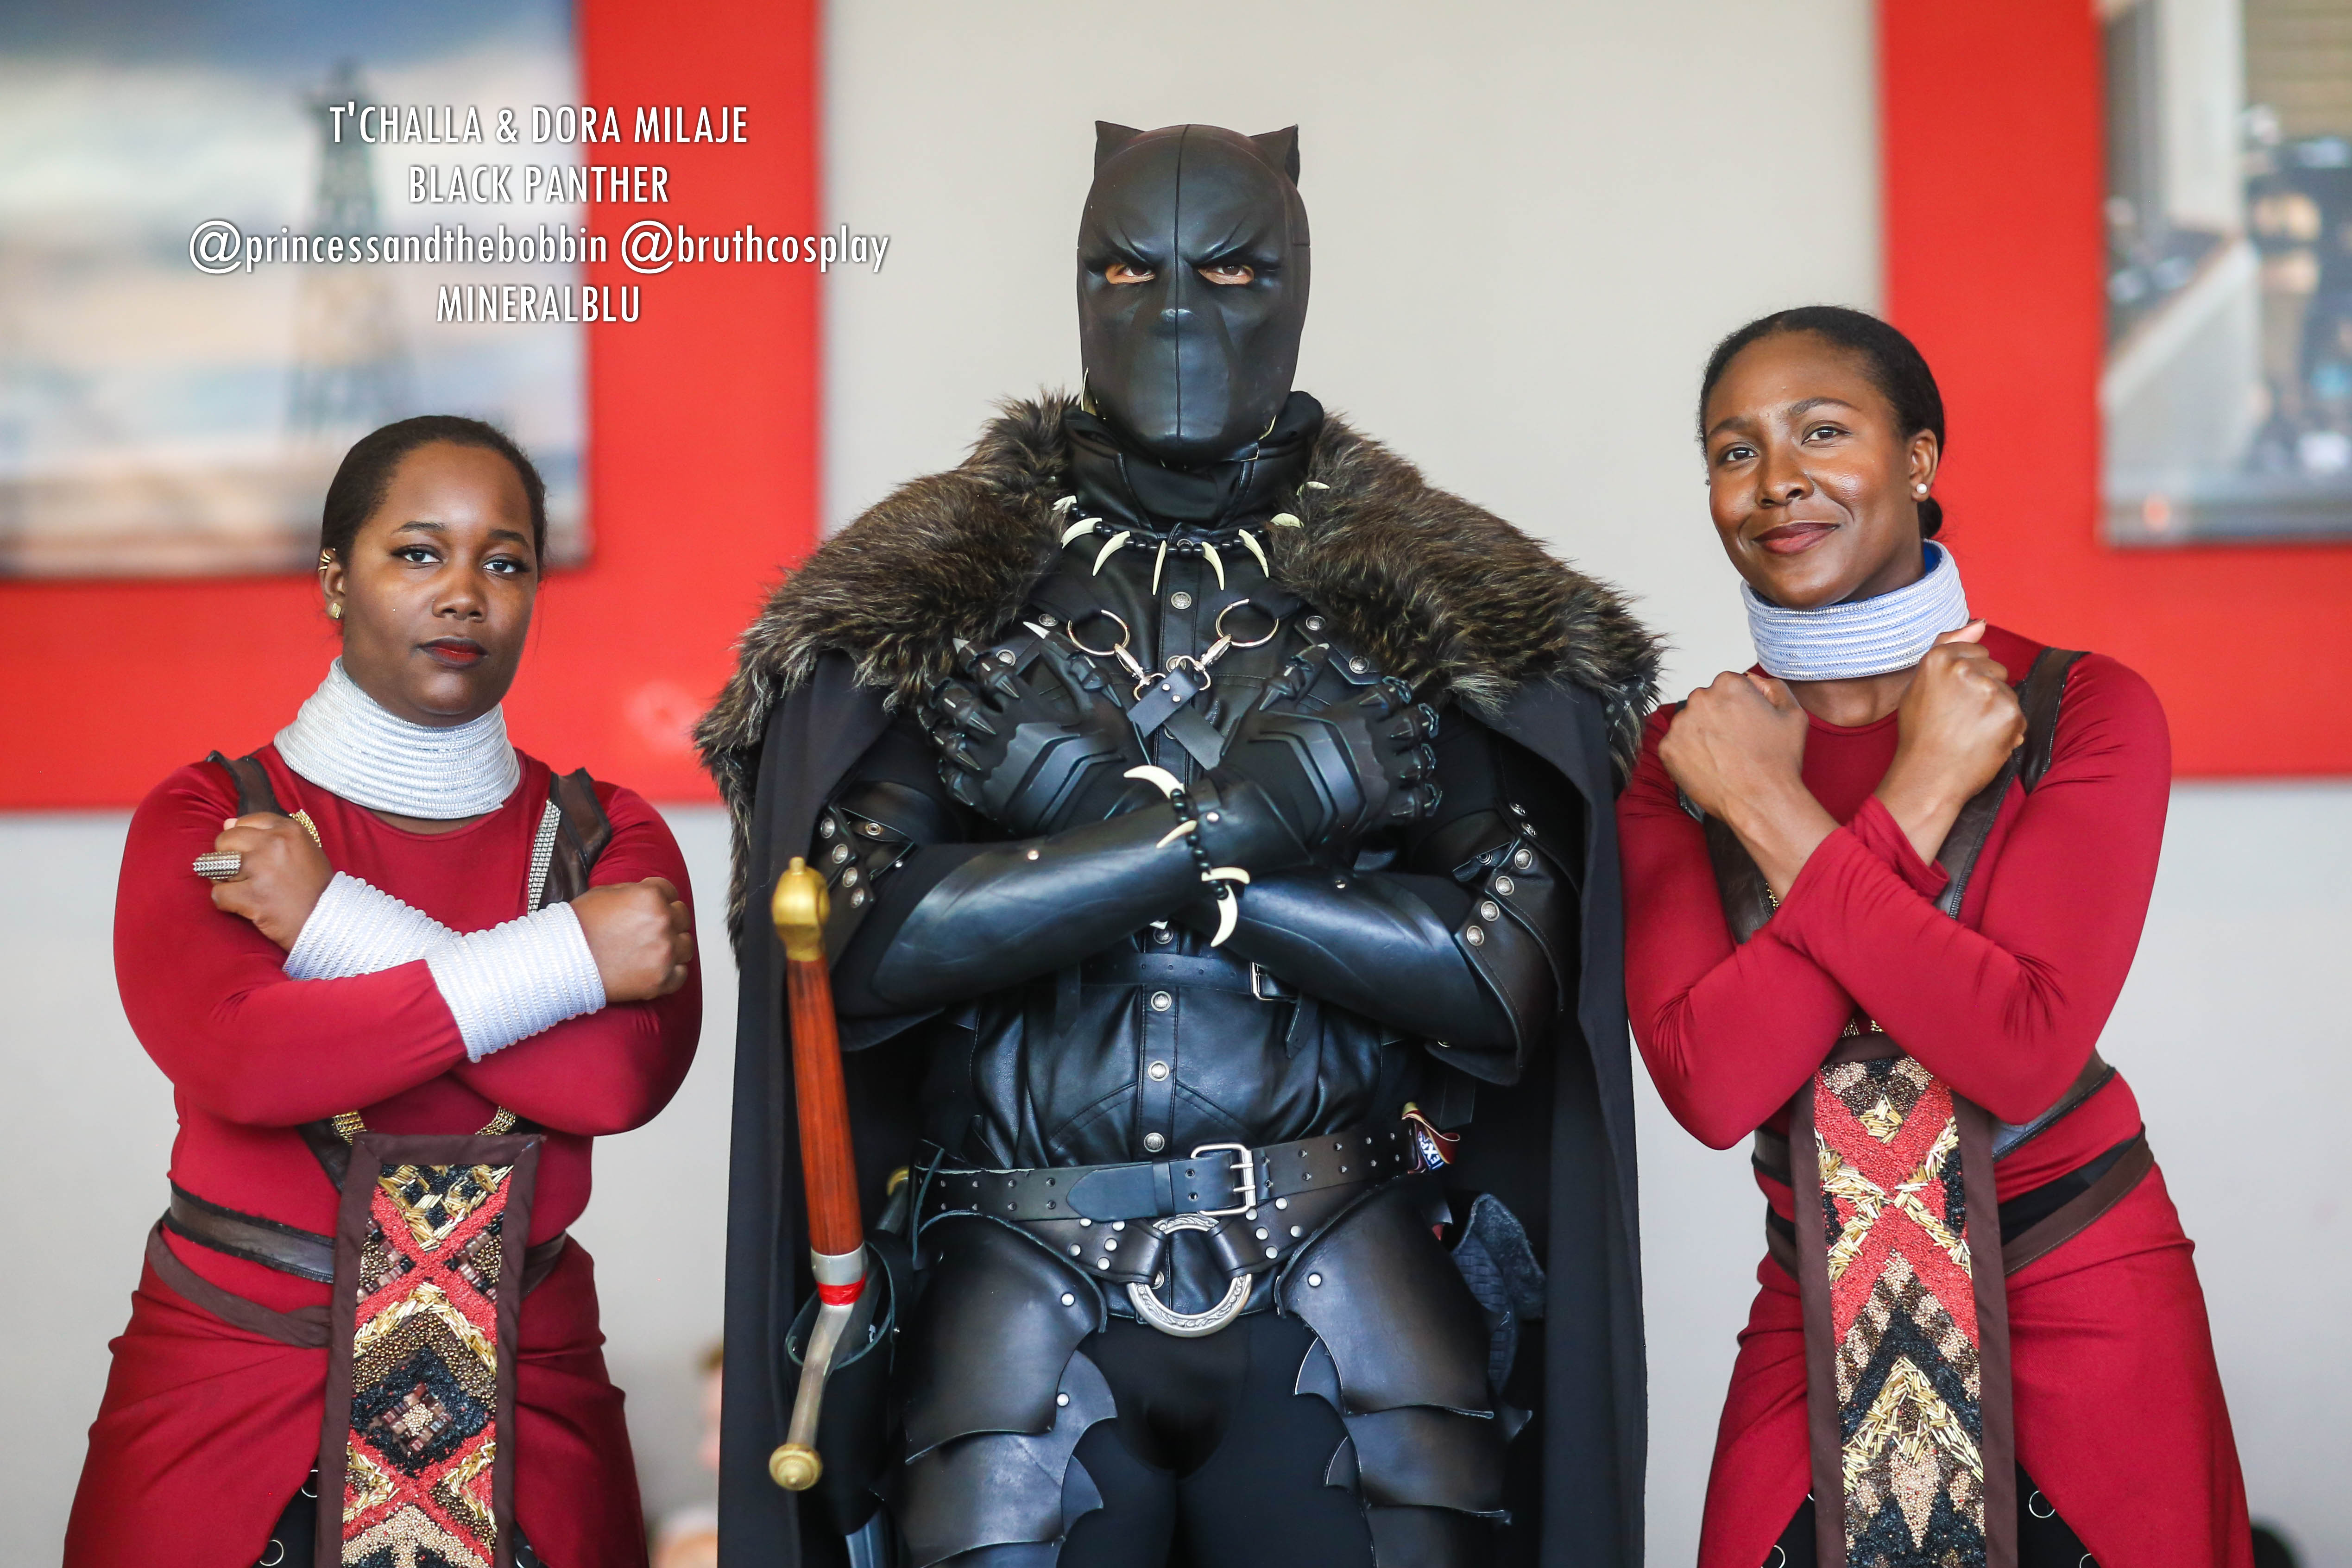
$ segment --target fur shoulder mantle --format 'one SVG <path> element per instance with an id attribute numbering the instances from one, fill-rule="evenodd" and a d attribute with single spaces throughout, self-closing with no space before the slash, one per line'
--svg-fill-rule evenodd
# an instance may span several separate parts
<path id="1" fill-rule="evenodd" d="M 1659 646 L 1612 587 L 1577 571 L 1512 525 L 1462 498 L 1427 485 L 1412 464 L 1327 415 L 1295 510 L 1302 526 L 1265 530 L 1274 578 L 1330 617 L 1339 638 L 1433 697 L 1447 693 L 1474 712 L 1496 710 L 1521 683 L 1560 677 L 1592 690 L 1604 705 L 1620 778 L 1630 769 L 1660 666 Z M 960 466 L 904 484 L 826 542 L 779 587 L 738 644 L 739 670 L 695 733 L 703 758 L 737 821 L 739 859 L 761 739 L 772 710 L 833 649 L 852 655 L 858 682 L 880 690 L 889 706 L 914 701 L 951 671 L 956 639 L 982 643 L 1008 623 L 1056 559 L 1062 520 L 1051 508 L 1068 489 L 1067 397 L 1008 402 Z"/>

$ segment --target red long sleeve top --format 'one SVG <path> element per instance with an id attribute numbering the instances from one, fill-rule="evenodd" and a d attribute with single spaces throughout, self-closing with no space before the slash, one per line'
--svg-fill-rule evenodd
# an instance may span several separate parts
<path id="1" fill-rule="evenodd" d="M 678 991 L 654 1002 L 606 1006 L 469 1063 L 456 1022 L 422 958 L 369 977 L 297 981 L 283 973 L 284 952 L 245 919 L 213 908 L 208 883 L 189 870 L 236 811 L 236 793 L 225 770 L 208 762 L 181 768 L 152 791 L 132 817 L 119 887 L 114 939 L 119 988 L 129 1022 L 173 1087 L 180 1125 L 171 1161 L 171 1180 L 202 1199 L 318 1233 L 333 1231 L 337 1197 L 295 1126 L 357 1108 L 372 1130 L 399 1133 L 474 1133 L 502 1105 L 546 1128 L 530 1238 L 546 1240 L 577 1218 L 589 1197 L 592 1138 L 646 1123 L 673 1095 L 691 1062 L 701 1022 L 698 966 Z M 290 772 L 271 746 L 257 753 L 284 807 L 310 814 L 330 862 L 462 933 L 522 916 L 530 851 L 551 779 L 547 766 L 523 755 L 520 784 L 494 813 L 451 833 L 403 831 Z M 662 875 L 689 897 L 685 862 L 664 821 L 632 790 L 597 785 L 614 835 L 592 873 L 598 886 Z M 225 1288 L 280 1311 L 324 1300 L 327 1288 L 166 1236 L 189 1266 Z"/>
<path id="2" fill-rule="evenodd" d="M 1898 718 L 1847 728 L 1811 718 L 1802 770 L 1804 784 L 1841 826 L 1814 851 L 1769 923 L 1748 943 L 1735 946 L 1721 908 L 1700 825 L 1684 810 L 1657 752 L 1674 711 L 1653 715 L 1634 776 L 1619 804 L 1628 916 L 1627 997 L 1636 1040 L 1668 1110 L 1708 1146 L 1726 1148 L 1761 1124 L 1785 1131 L 1787 1107 L 1858 1008 L 1953 1088 L 2007 1121 L 2026 1121 L 2048 1107 L 2076 1078 L 2105 1026 L 2137 949 L 2157 868 L 2170 779 L 2168 736 L 2159 703 L 2145 680 L 2112 659 L 2088 654 L 2072 669 L 2048 773 L 2031 794 L 2013 785 L 1991 831 L 1957 923 L 1933 907 L 1948 879 L 1920 857 L 1874 792 L 1895 756 Z M 2139 1128 L 2137 1103 L 2120 1076 L 1998 1167 L 2001 1197 L 2031 1189 L 2091 1159 Z M 2013 681 L 2022 678 L 2042 645 L 1993 627 L 1983 642 Z M 1785 1215 L 1789 1189 L 1767 1181 L 1766 1193 Z"/>

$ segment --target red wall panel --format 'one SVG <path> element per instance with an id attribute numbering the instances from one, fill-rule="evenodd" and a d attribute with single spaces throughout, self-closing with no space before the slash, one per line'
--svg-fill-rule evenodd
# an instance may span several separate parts
<path id="1" fill-rule="evenodd" d="M 684 732 L 730 668 L 730 645 L 780 567 L 812 548 L 819 522 L 822 389 L 819 277 L 804 266 L 697 266 L 640 279 L 614 260 L 588 269 L 591 283 L 644 286 L 642 319 L 589 327 L 591 564 L 551 578 L 541 593 L 530 650 L 507 708 L 517 743 L 560 768 L 582 766 L 664 800 L 710 798 Z M 0 583 L 0 728 L 8 737 L 0 809 L 130 804 L 174 767 L 218 747 L 238 752 L 265 743 L 320 679 L 334 643 L 307 578 L 83 583 Z M 710 0 L 687 15 L 621 0 L 583 0 L 577 11 L 585 100 L 618 106 L 625 136 L 636 105 L 749 105 L 749 143 L 622 150 L 671 168 L 668 204 L 593 208 L 589 223 L 614 243 L 630 222 L 652 215 L 698 232 L 812 233 L 820 221 L 820 6 L 815 0 Z"/>
<path id="2" fill-rule="evenodd" d="M 2340 696 L 2340 671 L 2352 664 L 2352 545 L 2219 546 L 2117 549 L 2101 539 L 2098 517 L 2100 434 L 2096 393 L 2104 344 L 2103 143 L 2100 31 L 2089 0 L 1883 0 L 1879 8 L 1887 295 L 1890 317 L 1920 344 L 1944 389 L 1952 451 L 1937 486 L 1975 606 L 2001 622 L 2044 641 L 2113 653 L 2154 683 L 2169 713 L 2179 773 L 2230 776 L 2352 773 L 2352 705 Z"/>

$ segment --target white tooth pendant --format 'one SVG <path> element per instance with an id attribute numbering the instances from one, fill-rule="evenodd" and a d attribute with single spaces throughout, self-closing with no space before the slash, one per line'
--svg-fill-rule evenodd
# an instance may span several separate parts
<path id="1" fill-rule="evenodd" d="M 1169 547 L 1169 541 L 1163 538 L 1159 544 L 1155 556 L 1151 582 L 1151 593 L 1156 597 L 1161 580 L 1161 575 Z"/>
<path id="2" fill-rule="evenodd" d="M 1106 561 L 1118 550 L 1129 543 L 1132 536 L 1130 530 L 1120 530 L 1108 540 L 1098 554 L 1092 569 L 1093 574 L 1098 574 Z"/>
<path id="3" fill-rule="evenodd" d="M 1204 540 L 1201 544 L 1202 553 L 1215 576 L 1219 589 L 1223 589 L 1226 584 L 1225 574 L 1221 557 L 1214 546 Z"/>
<path id="4" fill-rule="evenodd" d="M 1248 884 L 1251 881 L 1250 873 L 1239 867 L 1218 867 L 1211 870 L 1207 875 L 1215 883 L 1218 906 L 1218 927 L 1209 945 L 1213 948 L 1223 945 L 1237 926 L 1238 902 L 1228 883 Z"/>
<path id="5" fill-rule="evenodd" d="M 1281 528 L 1297 528 L 1302 526 L 1301 518 L 1293 514 L 1286 512 L 1274 515 L 1270 519 L 1270 526 Z"/>
<path id="6" fill-rule="evenodd" d="M 1270 577 L 1271 573 L 1270 562 L 1258 539 L 1246 529 L 1237 530 L 1240 541 L 1256 559 L 1262 570 Z"/>
<path id="7" fill-rule="evenodd" d="M 1078 497 L 1074 494 L 1060 498 L 1053 506 L 1052 510 L 1055 515 L 1066 515 L 1076 505 Z"/>
<path id="8" fill-rule="evenodd" d="M 1089 518 L 1081 520 L 1066 528 L 1061 536 L 1061 543 L 1066 548 L 1075 540 L 1095 531 L 1096 520 Z"/>
<path id="9" fill-rule="evenodd" d="M 1126 770 L 1122 777 L 1148 782 L 1161 789 L 1164 795 L 1171 797 L 1181 786 L 1181 781 L 1167 769 L 1152 765 L 1141 765 Z"/>

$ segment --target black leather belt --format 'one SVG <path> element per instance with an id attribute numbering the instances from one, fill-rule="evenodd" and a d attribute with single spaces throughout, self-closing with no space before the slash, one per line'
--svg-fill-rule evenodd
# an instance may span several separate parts
<path id="1" fill-rule="evenodd" d="M 1114 1222 L 1198 1214 L 1213 1217 L 1236 1214 L 1288 1197 L 1402 1174 L 1411 1165 L 1411 1145 L 1402 1129 L 1321 1135 L 1252 1150 L 1239 1144 L 1205 1144 L 1184 1158 L 1022 1170 L 934 1170 L 924 1189 L 924 1218 L 947 1210 L 973 1210 L 1013 1221 L 1077 1219 Z"/>
<path id="2" fill-rule="evenodd" d="M 1087 985 L 1146 987 L 1155 985 L 1206 988 L 1252 996 L 1267 1001 L 1297 999 L 1297 992 L 1255 963 L 1216 956 L 1161 954 L 1131 949 L 1116 949 L 1087 959 L 1079 968 L 1082 980 Z"/>
<path id="3" fill-rule="evenodd" d="M 1255 1149 L 1234 1144 L 1205 1145 L 1181 1159 L 1022 1170 L 934 1170 L 925 1184 L 920 1207 L 921 1223 L 961 1215 L 981 1215 L 1015 1225 L 1098 1281 L 1129 1287 L 1127 1296 L 1139 1316 L 1168 1333 L 1184 1335 L 1213 1333 L 1244 1308 L 1255 1278 L 1276 1268 L 1363 1195 L 1364 1188 L 1403 1176 L 1413 1166 L 1410 1136 L 1402 1128 L 1321 1135 Z M 1224 1301 L 1206 1313 L 1172 1313 L 1150 1295 L 1163 1282 L 1173 1235 L 1199 1231 L 1217 1267 L 1233 1282 Z"/>

